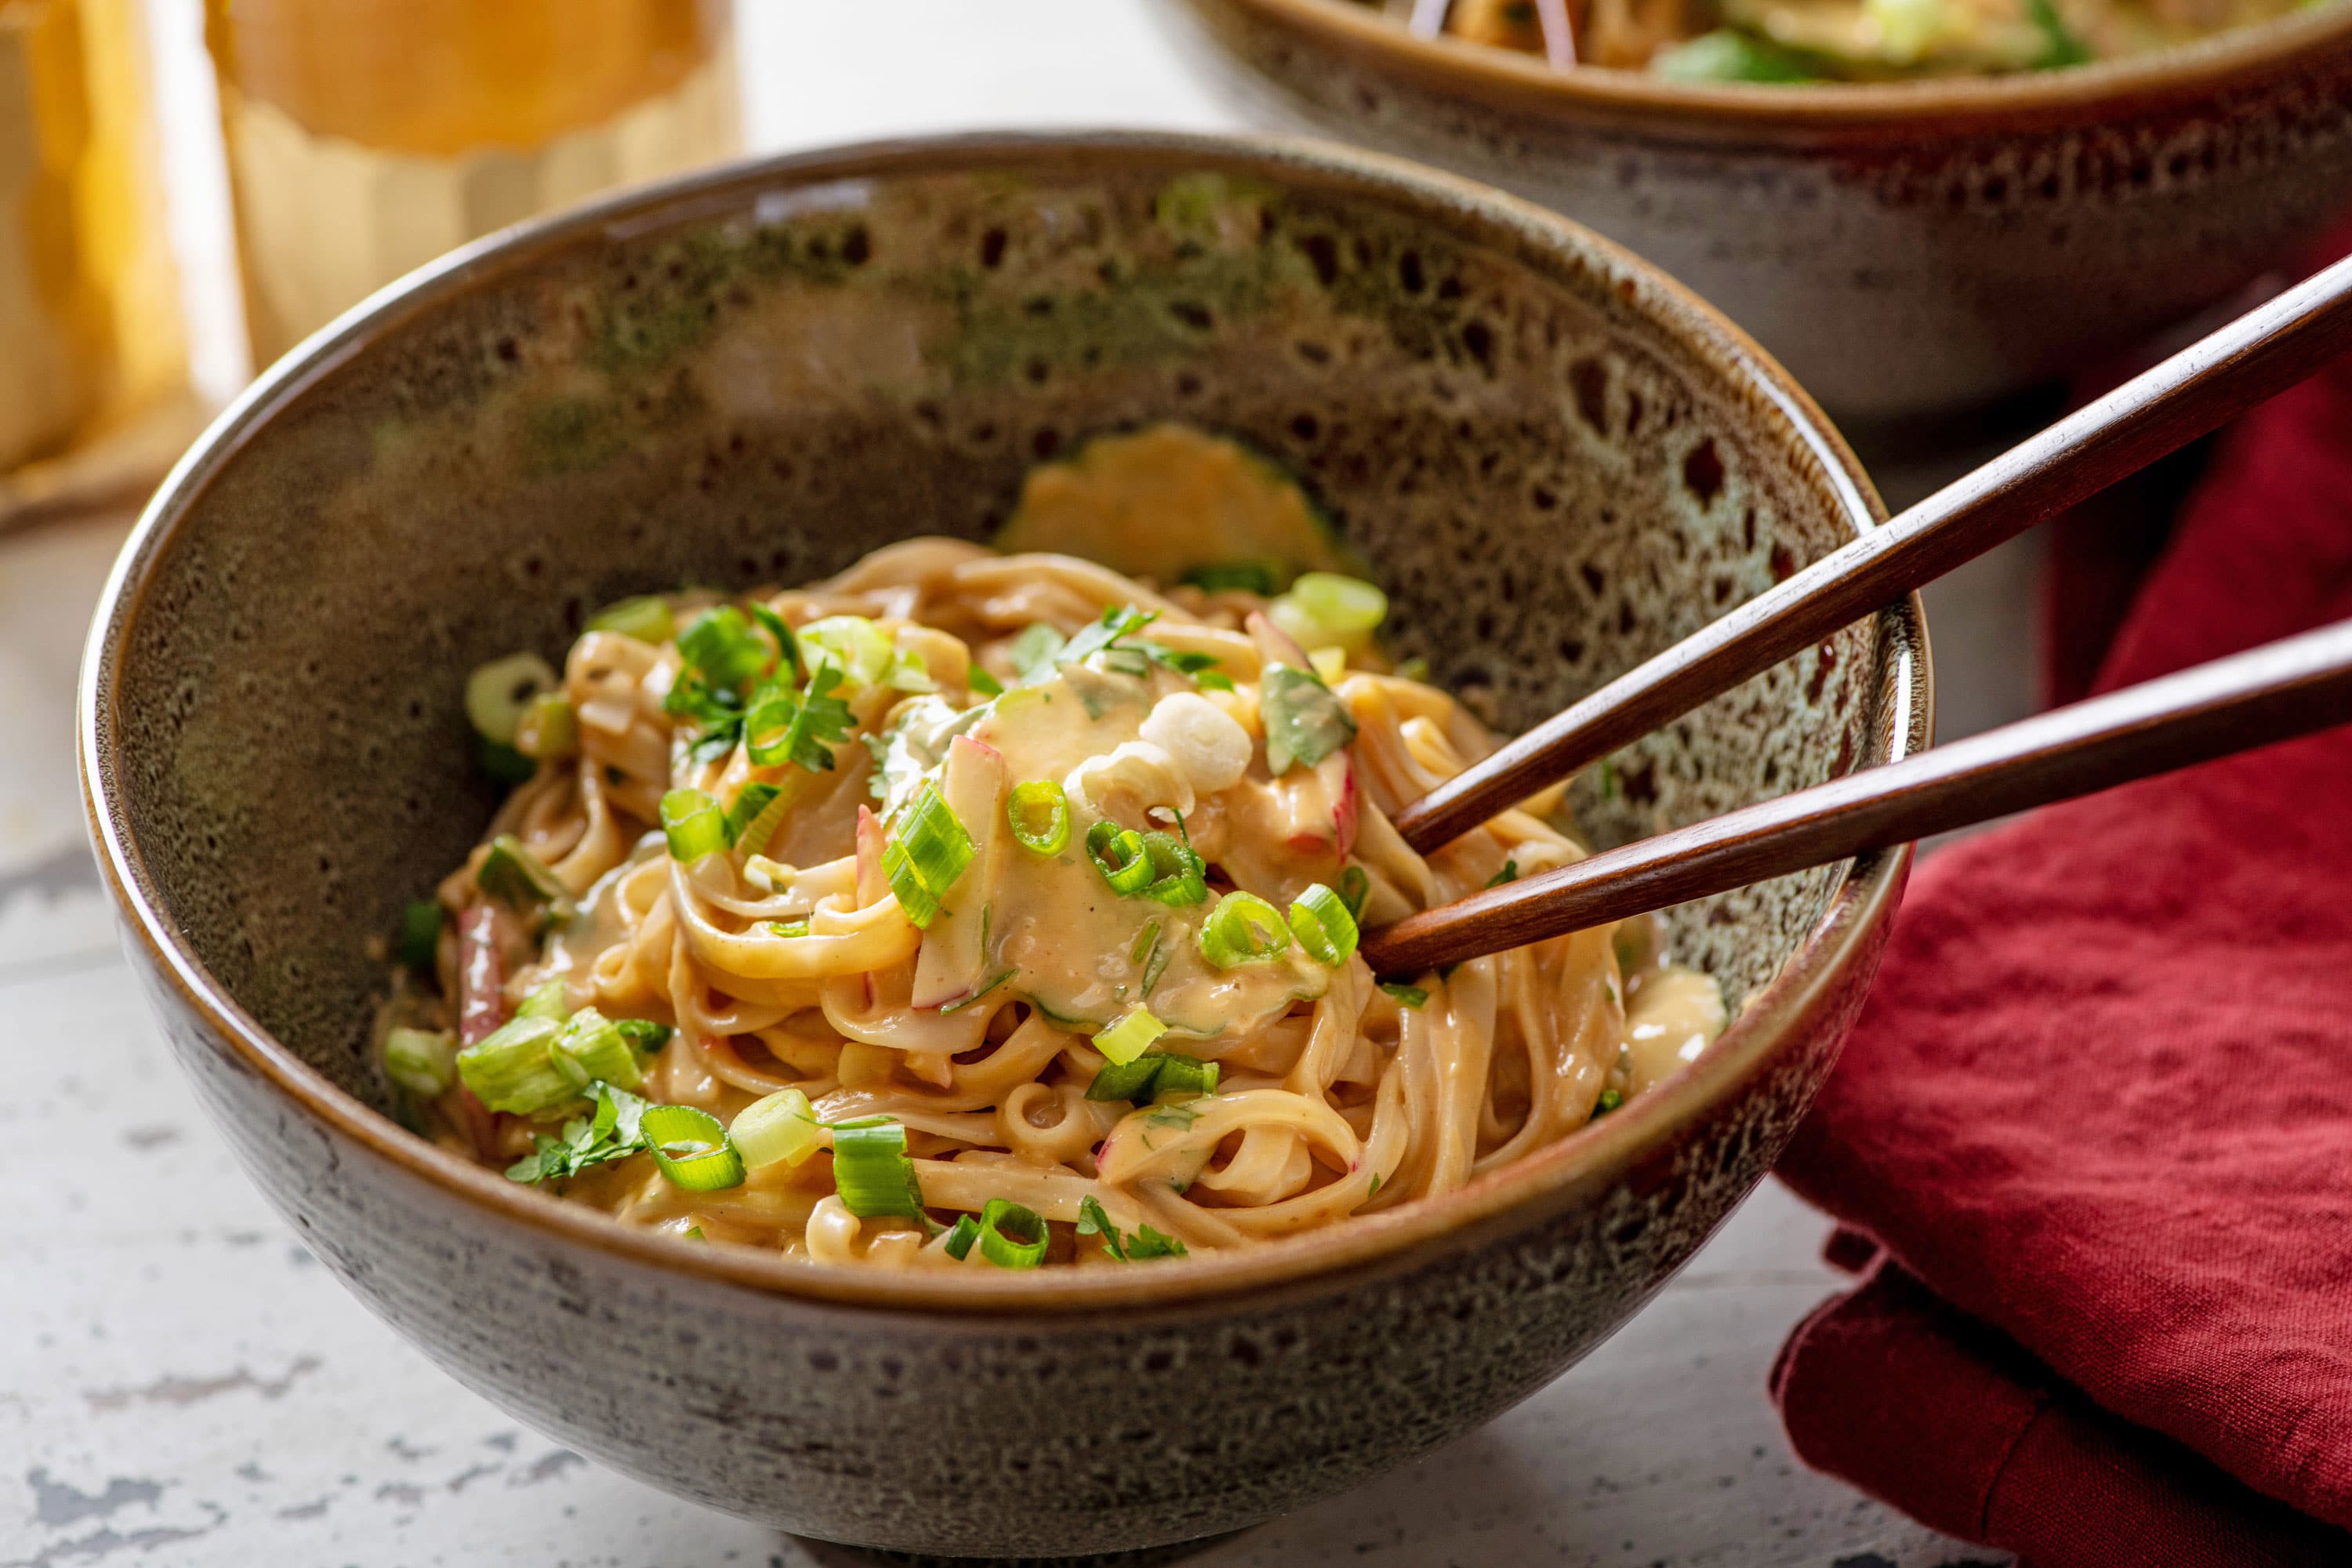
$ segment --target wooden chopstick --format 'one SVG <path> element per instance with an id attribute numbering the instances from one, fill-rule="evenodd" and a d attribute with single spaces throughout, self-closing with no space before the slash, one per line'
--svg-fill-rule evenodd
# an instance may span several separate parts
<path id="1" fill-rule="evenodd" d="M 1573 773 L 1788 657 L 2188 443 L 2298 381 L 2352 346 L 2352 259 L 2347 258 L 2274 298 L 1853 542 L 1832 552 L 1506 744 L 1402 810 L 1394 823 L 1407 843 L 1424 854 L 1543 787 Z"/>
<path id="2" fill-rule="evenodd" d="M 2352 621 L 2346 621 L 1744 808 L 1474 894 L 1365 933 L 1360 949 L 1376 974 L 1414 976 L 1434 967 L 1675 904 L 2352 721 Z M 2341 802 L 2313 801 L 2314 810 L 2336 810 Z"/>

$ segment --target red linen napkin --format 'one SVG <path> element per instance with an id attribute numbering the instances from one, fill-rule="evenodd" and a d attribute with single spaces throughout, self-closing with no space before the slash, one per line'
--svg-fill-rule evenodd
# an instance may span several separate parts
<path id="1" fill-rule="evenodd" d="M 2339 730 L 2040 812 L 1931 858 L 1916 877 L 1872 999 L 1837 1070 L 1780 1167 L 1792 1187 L 1850 1226 L 1832 1255 L 1865 1267 L 1861 1284 L 1799 1326 L 1774 1371 L 1773 1392 L 1798 1454 L 1947 1532 L 2021 1553 L 2038 1568 L 2242 1568 L 2352 1563 L 2352 734 Z M 2100 670 L 2100 688 L 2118 687 L 2352 615 L 2352 364 L 2341 364 L 2250 416 L 2226 437 Z"/>

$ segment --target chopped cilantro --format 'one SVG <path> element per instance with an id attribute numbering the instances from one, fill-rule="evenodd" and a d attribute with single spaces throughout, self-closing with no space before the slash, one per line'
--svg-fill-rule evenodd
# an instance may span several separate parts
<path id="1" fill-rule="evenodd" d="M 1076 1232 L 1079 1237 L 1099 1236 L 1109 1257 L 1123 1263 L 1187 1256 L 1186 1244 L 1147 1225 L 1140 1226 L 1130 1239 L 1124 1237 L 1093 1195 L 1082 1197 Z"/>

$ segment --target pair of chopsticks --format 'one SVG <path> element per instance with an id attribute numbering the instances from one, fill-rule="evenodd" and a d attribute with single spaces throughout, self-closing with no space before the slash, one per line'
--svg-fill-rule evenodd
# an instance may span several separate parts
<path id="1" fill-rule="evenodd" d="M 1375 973 L 1407 974 L 1695 899 L 2352 721 L 2352 622 L 2346 622 L 2051 712 L 1465 897 L 1366 932 L 1360 947 Z M 1500 748 L 1399 812 L 1394 825 L 1410 846 L 1426 854 L 1481 822 L 2223 424 L 2352 349 L 2352 258 L 2316 274 L 1738 607 Z"/>

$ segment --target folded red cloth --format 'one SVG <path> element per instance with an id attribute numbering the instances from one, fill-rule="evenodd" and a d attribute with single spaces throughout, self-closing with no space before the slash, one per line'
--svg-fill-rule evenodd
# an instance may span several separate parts
<path id="1" fill-rule="evenodd" d="M 2352 1563 L 2352 731 L 2336 731 L 2046 810 L 1934 856 L 1916 878 L 1872 999 L 1835 1074 L 1780 1167 L 1790 1184 L 1877 1247 L 1862 1284 L 1798 1328 L 1775 1371 L 1773 1390 L 1797 1452 L 1946 1531 L 2021 1553 L 2040 1568 Z M 2352 363 L 2281 396 L 2229 433 L 2099 674 L 2103 689 L 2127 684 L 2352 615 Z"/>

